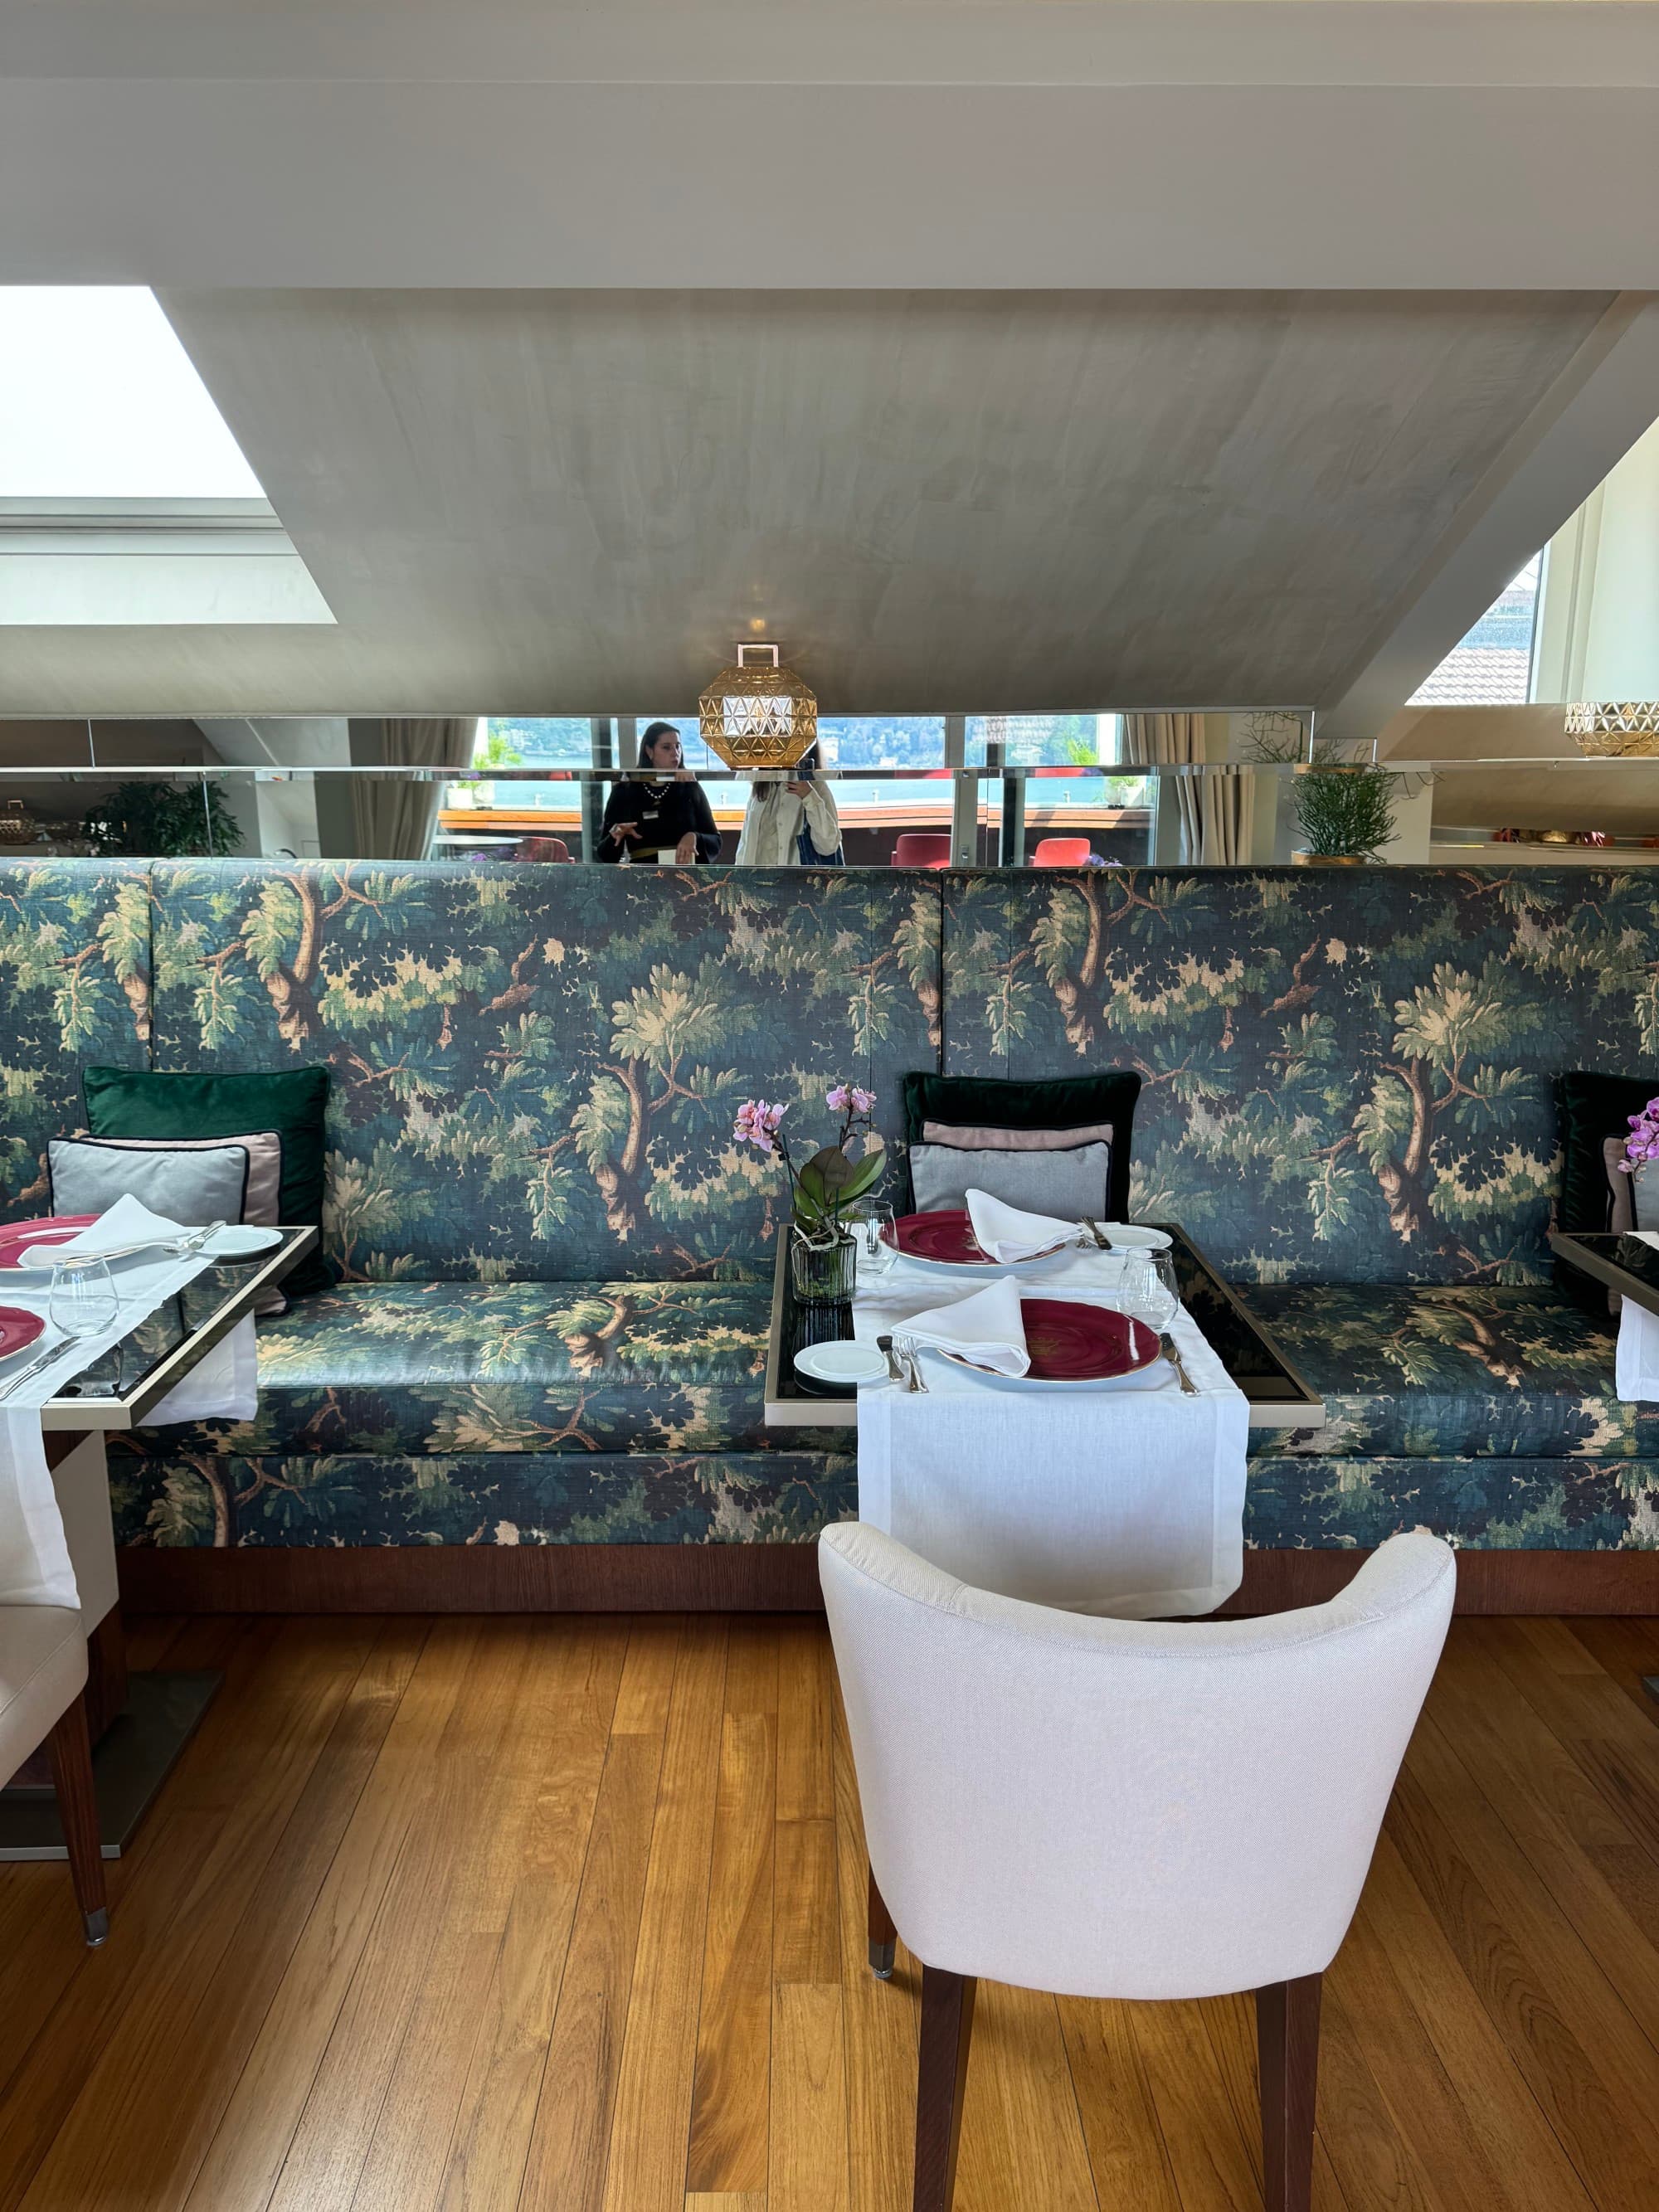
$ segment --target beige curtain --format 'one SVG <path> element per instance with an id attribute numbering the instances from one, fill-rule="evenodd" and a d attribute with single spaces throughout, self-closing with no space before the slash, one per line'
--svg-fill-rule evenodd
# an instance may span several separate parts
<path id="1" fill-rule="evenodd" d="M 1253 777 L 1249 770 L 1227 767 L 1199 776 L 1172 778 L 1180 818 L 1182 860 L 1198 866 L 1237 866 L 1245 859 L 1253 799 Z M 1127 714 L 1122 720 L 1125 763 L 1134 765 L 1201 765 L 1206 762 L 1205 716 L 1191 713 Z"/>
<path id="2" fill-rule="evenodd" d="M 441 806 L 443 786 L 438 780 L 426 784 L 408 779 L 354 779 L 353 800 L 356 854 L 362 858 L 420 860 L 427 856 Z M 388 718 L 380 721 L 380 761 L 386 765 L 464 769 L 471 764 L 477 727 L 476 718 Z"/>

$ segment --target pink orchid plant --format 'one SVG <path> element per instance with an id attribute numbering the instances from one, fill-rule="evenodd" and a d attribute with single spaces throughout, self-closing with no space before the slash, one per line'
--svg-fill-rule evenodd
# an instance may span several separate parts
<path id="1" fill-rule="evenodd" d="M 1626 1140 L 1623 1157 L 1615 1164 L 1621 1171 L 1632 1174 L 1638 1166 L 1659 1158 L 1659 1097 L 1649 1101 L 1639 1115 L 1627 1117 L 1631 1133 Z"/>
<path id="2" fill-rule="evenodd" d="M 877 1094 L 844 1081 L 837 1081 L 825 1093 L 825 1105 L 842 1118 L 838 1136 L 797 1167 L 781 1127 L 787 1105 L 758 1098 L 744 1102 L 738 1109 L 732 1131 L 736 1140 L 781 1160 L 790 1179 L 793 1216 L 807 1235 L 832 1237 L 840 1234 L 842 1209 L 872 1188 L 886 1163 L 882 1148 L 867 1149 L 855 1164 L 846 1151 L 854 1134 L 870 1130 Z"/>

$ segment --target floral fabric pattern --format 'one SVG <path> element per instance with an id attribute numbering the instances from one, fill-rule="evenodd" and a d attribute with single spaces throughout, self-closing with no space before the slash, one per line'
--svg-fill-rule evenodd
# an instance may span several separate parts
<path id="1" fill-rule="evenodd" d="M 327 1243 L 345 1280 L 262 1328 L 259 1417 L 111 1439 L 119 1541 L 173 1547 L 807 1540 L 858 1502 L 849 1432 L 765 1430 L 761 1403 L 774 1255 L 787 1200 L 776 1164 L 732 1135 L 744 1098 L 814 1104 L 836 1079 L 876 1093 L 876 1137 L 897 1144 L 901 1075 L 915 1067 L 1028 1078 L 1121 1065 L 1139 1069 L 1135 1211 L 1178 1219 L 1249 1298 L 1328 1407 L 1322 1429 L 1255 1440 L 1245 1522 L 1253 1546 L 1365 1545 L 1422 1524 L 1469 1547 L 1626 1547 L 1659 1545 L 1659 1410 L 1618 1402 L 1607 1330 L 1550 1289 L 1545 1235 L 1559 1176 L 1552 1079 L 1563 1068 L 1650 1066 L 1659 1051 L 1659 882 L 1645 872 L 1366 870 L 914 875 L 902 871 L 623 871 L 527 866 L 26 861 L 0 865 L 0 1218 L 42 1210 L 46 1142 L 80 1123 L 79 1073 L 88 1062 L 225 1072 L 326 1061 L 333 1073 Z"/>
<path id="2" fill-rule="evenodd" d="M 110 1476 L 118 1545 L 198 1547 L 554 1543 L 690 1543 L 811 1541 L 827 1523 L 856 1514 L 856 1463 L 854 1456 L 800 1450 L 762 1454 L 392 1455 L 353 1453 L 241 1456 L 174 1449 L 166 1458 L 111 1455 Z"/>
<path id="3" fill-rule="evenodd" d="M 1659 1461 L 1502 1457 L 1364 1459 L 1263 1454 L 1249 1461 L 1244 1521 L 1246 1546 L 1263 1549 L 1370 1547 L 1395 1534 L 1422 1528 L 1470 1550 L 1596 1550 L 1659 1548 Z"/>
<path id="4" fill-rule="evenodd" d="M 823 1526 L 857 1515 L 856 1461 L 849 1451 L 692 1455 L 228 1455 L 175 1449 L 167 1456 L 111 1455 L 110 1469 L 118 1544 L 175 1547 L 439 1544 L 811 1542 Z M 1251 1548 L 1370 1547 L 1401 1531 L 1425 1526 L 1464 1548 L 1651 1549 L 1659 1545 L 1659 1462 L 1498 1458 L 1351 1460 L 1263 1454 L 1249 1462 L 1244 1533 Z"/>
<path id="5" fill-rule="evenodd" d="M 1620 1401 L 1614 1379 L 1614 1340 L 1555 1292 L 1472 1284 L 1461 1286 L 1251 1286 L 1243 1293 L 1284 1355 L 1321 1395 L 1328 1418 L 1325 1428 L 1302 1432 L 1285 1449 L 1322 1456 L 1659 1458 L 1659 1407 Z"/>
<path id="6" fill-rule="evenodd" d="M 1178 1218 L 1230 1279 L 1263 1281 L 1540 1283 L 1550 1275 L 1545 1236 L 1559 1177 L 1553 1077 L 1568 1068 L 1650 1066 L 1659 1046 L 1659 887 L 1651 872 L 1376 869 L 1342 871 L 1013 872 L 945 879 L 945 1071 L 1031 1079 L 1119 1065 L 1140 1071 L 1133 1184 L 1137 1215 Z"/>
<path id="7" fill-rule="evenodd" d="M 66 860 L 23 860 L 0 865 L 0 1221 L 26 1218 L 47 1210 L 46 1159 L 49 1142 L 84 1125 L 79 1085 L 83 1066 L 92 1064 L 143 1067 L 148 1064 L 152 1015 L 149 872 L 145 864 Z"/>
<path id="8" fill-rule="evenodd" d="M 756 1090 L 804 1102 L 845 1073 L 879 1097 L 878 1136 L 897 1138 L 900 1074 L 938 1060 L 939 907 L 936 886 L 891 871 L 638 871 L 514 865 L 350 863 L 332 866 L 223 862 L 161 864 L 155 868 L 156 1066 L 230 1072 L 325 1060 L 332 1070 L 326 1249 L 348 1279 L 560 1279 L 767 1276 L 782 1201 L 775 1170 L 732 1138 L 735 1106 Z"/>
<path id="9" fill-rule="evenodd" d="M 543 1285 L 354 1284 L 298 1301 L 258 1329 L 260 1409 L 255 1423 L 205 1422 L 187 1431 L 190 1449 L 254 1456 L 279 1453 L 460 1454 L 763 1451 L 804 1435 L 765 1429 L 763 1389 L 770 1316 L 770 1285 L 642 1281 Z M 137 1449 L 168 1454 L 179 1448 L 179 1431 L 135 1431 Z"/>

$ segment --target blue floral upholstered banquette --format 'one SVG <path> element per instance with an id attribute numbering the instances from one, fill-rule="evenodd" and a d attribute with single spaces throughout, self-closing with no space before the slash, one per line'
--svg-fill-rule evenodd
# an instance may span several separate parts
<path id="1" fill-rule="evenodd" d="M 1122 1065 L 1139 1070 L 1135 1211 L 1177 1218 L 1250 1301 L 1327 1404 L 1325 1428 L 1256 1441 L 1246 1535 L 1261 1551 L 1349 1550 L 1425 1524 L 1469 1550 L 1606 1553 L 1659 1545 L 1659 1416 L 1617 1401 L 1609 1333 L 1553 1288 L 1546 1236 L 1559 1172 L 1552 1081 L 1561 1069 L 1650 1065 L 1659 1041 L 1659 881 L 1640 872 L 661 872 L 511 865 L 17 862 L 0 866 L 0 1218 L 41 1210 L 47 1140 L 79 1124 L 79 1073 L 91 1063 L 225 1073 L 323 1062 L 332 1071 L 325 1245 L 339 1280 L 261 1325 L 259 1417 L 111 1440 L 119 1541 L 170 1554 L 448 1547 L 801 1545 L 857 1505 L 848 1432 L 766 1430 L 760 1405 L 780 1206 L 777 1176 L 731 1139 L 733 1107 L 760 1092 L 822 1126 L 822 1089 L 844 1075 L 877 1091 L 878 1129 L 896 1149 L 905 1071 L 1037 1078 Z"/>

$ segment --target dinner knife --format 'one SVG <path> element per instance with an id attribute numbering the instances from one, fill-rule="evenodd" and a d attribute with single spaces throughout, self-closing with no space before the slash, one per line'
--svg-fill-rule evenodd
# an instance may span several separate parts
<path id="1" fill-rule="evenodd" d="M 40 1354 L 13 1375 L 0 1381 L 0 1401 L 7 1398 L 16 1387 L 59 1358 L 68 1347 L 64 1340 L 60 1339 L 47 1351 Z"/>
<path id="2" fill-rule="evenodd" d="M 1181 1353 L 1170 1334 L 1164 1333 L 1160 1335 L 1160 1348 L 1176 1372 L 1184 1395 L 1198 1395 L 1197 1389 L 1186 1368 Z"/>

